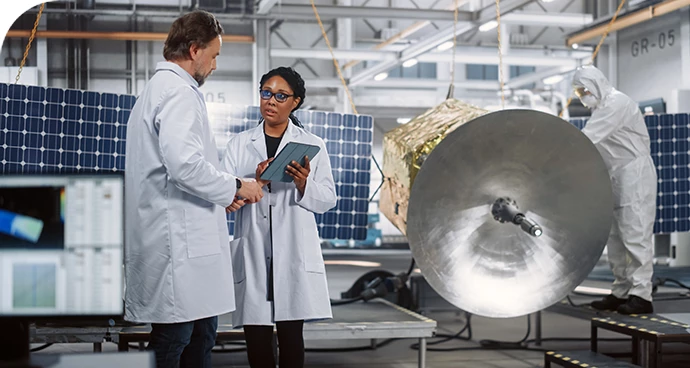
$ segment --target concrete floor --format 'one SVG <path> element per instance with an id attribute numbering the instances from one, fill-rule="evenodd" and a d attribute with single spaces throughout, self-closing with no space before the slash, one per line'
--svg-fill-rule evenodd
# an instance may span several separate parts
<path id="1" fill-rule="evenodd" d="M 450 341 L 436 345 L 429 345 L 427 356 L 427 367 L 438 368 L 515 368 L 542 367 L 544 353 L 539 349 L 558 350 L 589 350 L 590 325 L 588 320 L 574 318 L 544 311 L 542 321 L 544 338 L 583 338 L 580 342 L 545 341 L 541 348 L 530 343 L 530 350 L 488 350 L 479 348 L 479 340 L 492 339 L 504 341 L 519 341 L 525 336 L 527 329 L 526 318 L 494 319 L 472 316 L 473 341 Z M 326 368 L 352 367 L 371 368 L 417 368 L 417 351 L 409 348 L 417 340 L 397 340 L 381 348 L 352 352 L 325 353 L 307 351 L 306 356 L 306 366 Z M 405 252 L 391 252 L 397 255 L 357 255 L 341 252 L 327 252 L 325 260 L 364 260 L 381 264 L 375 269 L 385 269 L 396 274 L 409 268 L 409 254 Z M 347 290 L 357 277 L 375 268 L 334 265 L 327 265 L 327 272 L 332 298 L 340 298 L 340 292 Z M 690 345 L 664 345 L 664 368 L 690 367 Z M 454 334 L 464 326 L 464 317 L 453 311 L 437 311 L 426 314 L 438 322 L 438 333 Z M 214 367 L 248 367 L 245 352 L 216 352 L 213 357 Z M 57 344 L 34 354 L 75 353 L 91 352 L 92 346 L 88 344 Z M 327 341 L 307 342 L 307 348 L 331 348 L 369 346 L 371 341 L 346 340 L 342 341 Z M 685 311 L 690 313 L 690 303 L 672 302 L 655 303 L 656 313 Z M 606 353 L 630 353 L 630 342 L 602 342 L 599 351 Z M 117 351 L 116 344 L 103 344 L 103 352 Z M 600 331 L 600 338 L 624 337 Z M 435 348 L 463 348 L 457 351 L 430 351 Z M 586 282 L 590 286 L 607 287 L 606 283 L 596 282 Z M 576 302 L 585 302 L 592 299 L 577 297 Z M 238 346 L 225 345 L 230 350 Z M 530 337 L 534 338 L 534 328 Z M 439 339 L 429 339 L 430 343 Z"/>

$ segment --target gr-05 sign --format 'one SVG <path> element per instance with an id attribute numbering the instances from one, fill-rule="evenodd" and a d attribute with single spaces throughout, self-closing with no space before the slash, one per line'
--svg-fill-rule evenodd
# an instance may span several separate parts
<path id="1" fill-rule="evenodd" d="M 657 50 L 662 50 L 668 47 L 673 47 L 676 43 L 676 32 L 672 29 L 660 32 L 656 35 L 648 37 L 644 37 L 638 40 L 633 40 L 631 44 L 631 53 L 633 57 L 638 57 L 638 56 L 653 52 Z"/>

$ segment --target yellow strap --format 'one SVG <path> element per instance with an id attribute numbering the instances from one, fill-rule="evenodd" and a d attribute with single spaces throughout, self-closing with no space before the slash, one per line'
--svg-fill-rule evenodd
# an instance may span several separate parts
<path id="1" fill-rule="evenodd" d="M 606 30 L 602 36 L 599 42 L 592 55 L 591 61 L 586 65 L 592 65 L 604 41 L 608 35 L 622 8 L 626 1 L 627 0 L 621 0 L 617 9 L 613 17 L 609 23 Z M 565 110 L 566 112 L 574 97 L 572 93 L 567 102 L 565 107 L 564 107 L 558 117 L 563 117 Z"/>
<path id="2" fill-rule="evenodd" d="M 20 76 L 25 65 L 27 57 L 36 33 L 42 13 L 46 3 L 42 3 L 36 18 L 34 26 L 32 31 L 21 62 L 18 71 L 15 81 L 15 85 L 19 82 Z"/>
<path id="3" fill-rule="evenodd" d="M 501 96 L 501 104 L 503 110 L 505 107 L 504 81 L 502 56 L 501 41 L 501 31 L 500 8 L 500 0 L 496 0 L 496 13 L 497 29 L 498 45 L 499 63 L 498 67 L 500 88 Z"/>

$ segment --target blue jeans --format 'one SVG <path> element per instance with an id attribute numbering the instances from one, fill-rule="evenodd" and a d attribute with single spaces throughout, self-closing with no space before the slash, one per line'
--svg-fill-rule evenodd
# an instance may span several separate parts
<path id="1" fill-rule="evenodd" d="M 211 350 L 215 346 L 218 317 L 211 317 L 194 321 L 169 324 L 152 324 L 152 329 L 147 350 L 154 351 L 157 368 L 211 368 Z"/>

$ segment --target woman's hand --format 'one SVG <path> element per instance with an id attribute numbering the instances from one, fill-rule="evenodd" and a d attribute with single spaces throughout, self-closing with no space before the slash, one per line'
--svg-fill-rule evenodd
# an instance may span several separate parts
<path id="1" fill-rule="evenodd" d="M 303 195 L 306 188 L 307 178 L 310 172 L 310 163 L 309 158 L 305 155 L 305 164 L 303 168 L 298 162 L 294 161 L 288 166 L 286 171 L 293 179 L 295 184 L 301 195 Z"/>
<path id="2" fill-rule="evenodd" d="M 270 159 L 263 161 L 259 163 L 256 169 L 255 176 L 256 181 L 263 187 L 263 186 L 268 185 L 271 181 L 263 180 L 260 177 L 266 169 L 270 163 L 271 162 L 272 162 L 274 158 L 270 158 Z"/>

